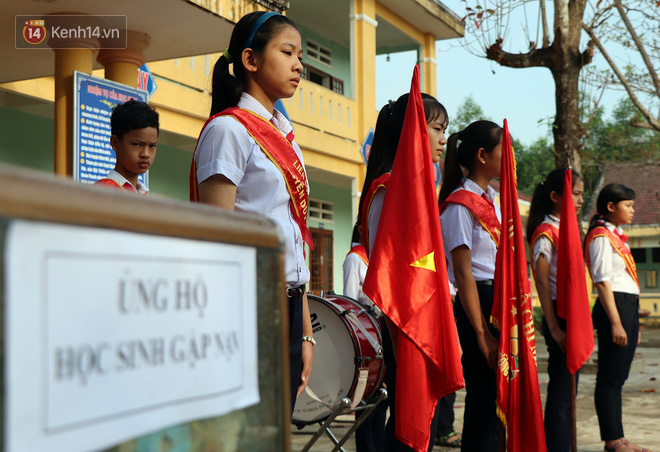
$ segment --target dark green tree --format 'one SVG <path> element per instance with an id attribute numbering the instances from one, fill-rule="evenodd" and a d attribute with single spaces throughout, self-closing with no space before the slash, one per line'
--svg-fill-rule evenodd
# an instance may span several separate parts
<path id="1" fill-rule="evenodd" d="M 490 118 L 486 116 L 481 106 L 477 104 L 472 95 L 468 95 L 458 109 L 455 115 L 450 116 L 450 122 L 448 130 L 449 134 L 461 131 L 471 123 L 478 120 L 489 120 Z"/>
<path id="2" fill-rule="evenodd" d="M 588 132 L 583 141 L 582 158 L 583 171 L 585 179 L 585 191 L 587 195 L 591 194 L 604 167 L 611 164 L 630 162 L 653 164 L 660 164 L 660 132 L 654 129 L 642 128 L 635 126 L 642 118 L 642 114 L 630 98 L 623 98 L 614 109 L 610 120 L 604 120 L 602 109 L 598 109 L 593 116 Z"/>

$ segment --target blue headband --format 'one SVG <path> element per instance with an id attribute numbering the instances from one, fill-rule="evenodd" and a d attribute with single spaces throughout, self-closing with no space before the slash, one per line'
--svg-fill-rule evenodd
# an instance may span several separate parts
<path id="1" fill-rule="evenodd" d="M 245 48 L 251 48 L 254 38 L 256 34 L 264 23 L 270 18 L 276 15 L 282 15 L 276 12 L 267 12 L 262 15 L 259 18 L 252 28 L 245 45 Z"/>

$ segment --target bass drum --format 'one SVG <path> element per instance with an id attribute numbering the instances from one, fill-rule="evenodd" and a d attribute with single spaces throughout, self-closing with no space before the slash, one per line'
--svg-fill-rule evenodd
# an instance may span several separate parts
<path id="1" fill-rule="evenodd" d="M 316 400 L 305 390 L 297 399 L 292 418 L 295 425 L 303 425 L 315 423 L 326 419 L 343 398 L 354 398 L 361 368 L 369 371 L 362 400 L 368 401 L 381 386 L 385 368 L 382 353 L 382 340 L 379 321 L 359 303 L 351 298 L 337 295 L 326 295 L 325 299 L 310 294 L 308 297 L 314 337 L 316 341 L 314 348 L 314 361 L 308 386 L 323 403 Z"/>

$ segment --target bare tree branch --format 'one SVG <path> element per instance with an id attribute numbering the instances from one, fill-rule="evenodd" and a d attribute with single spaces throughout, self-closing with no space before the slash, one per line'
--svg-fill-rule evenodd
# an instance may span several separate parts
<path id="1" fill-rule="evenodd" d="M 539 0 L 543 34 L 542 37 L 542 48 L 547 48 L 550 44 L 550 39 L 547 20 L 547 16 L 545 4 L 545 0 Z"/>
<path id="2" fill-rule="evenodd" d="M 629 20 L 621 2 L 621 0 L 615 0 L 616 7 L 626 27 L 636 46 L 638 51 L 646 66 L 655 87 L 656 94 L 660 97 L 660 80 L 646 51 L 643 44 Z"/>
<path id="3" fill-rule="evenodd" d="M 624 87 L 632 101 L 639 110 L 651 127 L 660 130 L 660 120 L 656 119 L 645 107 L 639 99 L 634 91 L 628 81 L 621 72 L 618 67 L 593 31 L 593 30 L 585 26 L 584 29 L 589 35 L 596 46 L 600 51 L 614 72 L 622 86 Z"/>
<path id="4" fill-rule="evenodd" d="M 506 67 L 516 68 L 537 67 L 550 67 L 550 59 L 549 48 L 543 49 L 531 49 L 529 52 L 516 54 L 504 51 L 502 48 L 503 41 L 501 38 L 494 41 L 496 42 L 486 49 L 486 58 Z"/>

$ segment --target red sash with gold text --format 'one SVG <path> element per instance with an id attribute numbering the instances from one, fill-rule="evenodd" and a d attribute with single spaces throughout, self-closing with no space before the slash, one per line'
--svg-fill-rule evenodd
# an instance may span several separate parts
<path id="1" fill-rule="evenodd" d="M 307 226 L 308 199 L 307 178 L 304 168 L 293 147 L 292 143 L 287 140 L 270 121 L 248 110 L 237 107 L 230 107 L 208 119 L 200 132 L 200 137 L 207 125 L 215 118 L 221 116 L 229 116 L 235 119 L 245 127 L 248 133 L 255 141 L 265 155 L 277 168 L 282 173 L 290 198 L 290 208 L 294 218 L 299 227 L 305 242 L 313 249 L 312 235 Z M 193 155 L 190 177 L 190 200 L 199 203 L 198 180 L 197 182 L 195 160 Z"/>
<path id="2" fill-rule="evenodd" d="M 360 244 L 353 246 L 347 255 L 347 256 L 352 253 L 353 253 L 360 257 L 366 265 L 369 265 L 369 262 L 365 246 Z"/>
<path id="3" fill-rule="evenodd" d="M 387 185 L 391 174 L 388 172 L 373 180 L 366 194 L 365 201 L 363 205 L 361 223 L 361 240 L 368 252 L 369 243 L 368 230 L 368 219 L 369 211 L 375 195 L 379 188 L 383 188 L 387 189 Z"/>
<path id="4" fill-rule="evenodd" d="M 543 222 L 536 228 L 532 236 L 530 243 L 530 260 L 533 274 L 535 278 L 535 268 L 533 260 L 533 248 L 535 241 L 542 236 L 546 236 L 550 241 L 555 249 L 558 250 L 559 236 L 559 228 L 554 225 L 549 223 Z"/>
<path id="5" fill-rule="evenodd" d="M 491 203 L 479 195 L 468 190 L 464 189 L 452 192 L 439 208 L 441 214 L 450 203 L 458 204 L 468 208 L 474 217 L 489 234 L 498 247 L 501 231 L 501 224 L 497 217 L 494 207 Z"/>
<path id="6" fill-rule="evenodd" d="M 590 272 L 589 245 L 594 238 L 603 236 L 608 238 L 612 246 L 624 260 L 628 272 L 639 287 L 639 282 L 635 263 L 630 250 L 621 239 L 604 226 L 597 226 L 588 233 L 585 243 L 585 259 Z"/>

